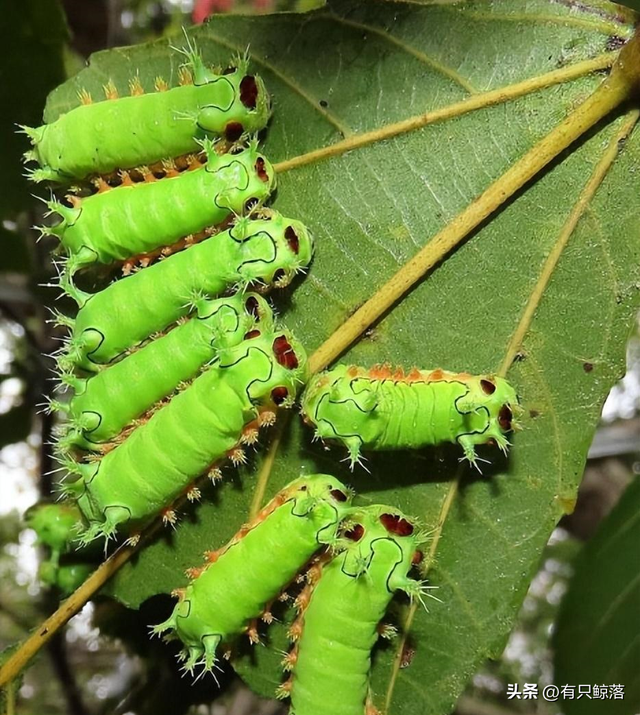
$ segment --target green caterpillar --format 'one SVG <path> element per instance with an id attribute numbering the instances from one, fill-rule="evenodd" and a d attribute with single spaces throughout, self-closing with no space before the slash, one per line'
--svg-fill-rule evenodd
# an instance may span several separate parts
<path id="1" fill-rule="evenodd" d="M 50 553 L 48 559 L 41 562 L 38 573 L 40 581 L 51 587 L 56 588 L 64 597 L 74 591 L 96 567 L 99 555 L 90 547 L 78 552 L 73 545 L 73 540 L 81 523 L 81 516 L 77 506 L 69 503 L 40 503 L 29 508 L 25 514 L 25 524 L 36 532 L 38 543 L 47 547 Z"/>
<path id="2" fill-rule="evenodd" d="M 518 398 L 512 386 L 502 378 L 489 375 L 473 376 L 466 373 L 452 373 L 441 370 L 425 371 L 415 369 L 406 374 L 401 369 L 394 372 L 387 366 L 377 366 L 369 370 L 340 365 L 311 379 L 303 396 L 302 410 L 305 421 L 314 426 L 317 438 L 338 440 L 348 448 L 352 468 L 359 461 L 361 448 L 375 450 L 414 449 L 446 442 L 456 442 L 462 446 L 465 458 L 477 467 L 475 446 L 493 440 L 505 454 L 510 444 L 505 435 L 517 425 L 514 413 L 519 410 Z"/>
<path id="3" fill-rule="evenodd" d="M 119 526 L 136 527 L 145 523 L 163 510 L 166 522 L 174 523 L 176 514 L 169 506 L 182 492 L 196 499 L 200 495 L 193 482 L 209 468 L 212 479 L 220 476 L 216 463 L 228 455 L 235 465 L 246 460 L 238 444 L 255 442 L 260 424 L 272 424 L 275 418 L 274 406 L 290 406 L 306 373 L 306 354 L 287 330 L 262 334 L 221 352 L 216 362 L 119 445 L 100 459 L 85 464 L 63 461 L 68 470 L 81 478 L 65 486 L 64 491 L 75 496 L 88 526 L 80 541 L 86 544 L 99 536 L 112 537 Z"/>
<path id="4" fill-rule="evenodd" d="M 237 153 L 217 154 L 212 142 L 205 139 L 202 143 L 207 156 L 207 163 L 201 168 L 162 180 L 122 186 L 83 198 L 69 195 L 70 207 L 54 199 L 46 202 L 50 213 L 56 213 L 63 219 L 56 226 L 41 228 L 43 233 L 58 236 L 67 255 L 66 272 L 70 277 L 79 269 L 97 262 L 104 264 L 124 260 L 174 244 L 186 236 L 196 234 L 227 219 L 232 212 L 240 214 L 262 203 L 275 187 L 275 176 L 272 165 L 258 152 L 256 142 Z"/>
<path id="5" fill-rule="evenodd" d="M 188 313 L 196 297 L 220 295 L 231 286 L 242 292 L 251 283 L 284 287 L 311 262 L 313 250 L 312 238 L 303 224 L 270 210 L 262 209 L 260 218 L 242 218 L 232 227 L 223 232 L 112 284 L 97 294 L 84 293 L 68 283 L 66 289 L 81 306 L 75 320 L 59 316 L 60 321 L 72 328 L 72 335 L 61 359 L 61 367 L 66 370 L 78 367 L 90 372 L 95 371 L 152 334 L 163 329 Z"/>
<path id="6" fill-rule="evenodd" d="M 94 174 L 105 174 L 117 170 L 152 164 L 168 157 L 174 157 L 198 150 L 197 140 L 206 134 L 223 135 L 230 141 L 236 141 L 244 132 L 253 133 L 267 125 L 270 114 L 270 101 L 261 78 L 254 75 L 247 75 L 247 59 L 240 60 L 237 67 L 218 75 L 206 69 L 195 46 L 190 45 L 184 53 L 193 76 L 193 84 L 171 88 L 159 77 L 155 83 L 156 93 L 144 94 L 137 76 L 130 84 L 132 96 L 120 98 L 112 81 L 105 86 L 106 101 L 93 102 L 87 92 L 80 93 L 83 104 L 71 110 L 52 123 L 35 128 L 21 127 L 35 147 L 24 155 L 27 161 L 37 161 L 42 167 L 28 171 L 29 178 L 37 182 L 47 180 L 64 183 Z M 182 82 L 191 81 L 190 74 L 182 72 Z"/>
<path id="7" fill-rule="evenodd" d="M 296 601 L 301 612 L 290 628 L 290 637 L 297 643 L 284 660 L 285 670 L 292 670 L 292 677 L 278 690 L 279 697 L 291 697 L 291 713 L 297 715 L 366 715 L 372 715 L 377 712 L 368 700 L 368 685 L 372 649 L 379 635 L 379 625 L 395 592 L 403 591 L 413 598 L 421 599 L 428 587 L 408 576 L 413 563 L 421 557 L 417 547 L 421 538 L 411 522 L 399 511 L 388 506 L 376 505 L 353 512 L 350 516 L 350 529 L 345 535 L 345 549 L 322 567 Z"/>
<path id="8" fill-rule="evenodd" d="M 247 631 L 252 642 L 257 642 L 257 633 L 251 623 L 262 614 L 265 621 L 270 622 L 268 604 L 276 598 L 322 545 L 332 545 L 336 542 L 337 529 L 351 502 L 351 495 L 341 482 L 329 475 L 319 474 L 295 479 L 277 495 L 250 524 L 244 527 L 220 550 L 206 555 L 209 563 L 202 568 L 193 570 L 194 579 L 185 589 L 178 592 L 180 599 L 169 619 L 153 628 L 152 633 L 157 634 L 170 630 L 175 632 L 185 645 L 180 658 L 186 661 L 184 669 L 190 673 L 200 664 L 204 671 L 211 671 L 215 663 L 218 646 Z"/>
<path id="9" fill-rule="evenodd" d="M 61 380 L 72 387 L 76 393 L 68 405 L 57 403 L 58 408 L 68 411 L 69 423 L 66 434 L 59 440 L 58 447 L 62 453 L 73 447 L 94 450 L 115 437 L 131 422 L 174 391 L 182 382 L 193 379 L 203 366 L 212 361 L 220 350 L 237 344 L 258 325 L 265 331 L 273 330 L 273 314 L 265 299 L 253 292 L 210 301 L 203 299 L 197 303 L 196 316 L 172 329 L 165 335 L 152 341 L 132 354 L 89 378 L 80 378 L 70 374 L 64 375 Z"/>

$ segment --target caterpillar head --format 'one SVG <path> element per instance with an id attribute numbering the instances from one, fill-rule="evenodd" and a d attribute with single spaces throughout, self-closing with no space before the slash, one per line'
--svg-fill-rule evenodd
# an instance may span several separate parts
<path id="1" fill-rule="evenodd" d="M 212 104 L 201 104 L 197 116 L 197 125 L 205 132 L 224 136 L 229 141 L 234 142 L 239 140 L 244 134 L 256 132 L 265 127 L 271 115 L 271 102 L 263 81 L 259 76 L 246 73 L 246 66 L 226 69 L 222 77 L 213 75 L 207 83 L 211 88 Z M 226 90 L 227 102 L 222 102 L 220 96 L 223 82 Z"/>
<path id="2" fill-rule="evenodd" d="M 292 513 L 297 516 L 305 516 L 312 519 L 318 527 L 317 536 L 318 542 L 324 544 L 331 544 L 335 542 L 338 529 L 340 524 L 350 509 L 354 492 L 333 476 L 326 474 L 314 474 L 296 479 L 285 488 L 288 498 L 294 501 Z"/>
<path id="3" fill-rule="evenodd" d="M 237 268 L 243 283 L 255 282 L 266 285 L 274 285 L 279 288 L 286 287 L 297 273 L 301 272 L 310 264 L 313 253 L 313 239 L 308 229 L 299 221 L 287 218 L 274 211 L 261 209 L 257 219 L 249 221 L 245 224 L 243 234 L 231 229 L 231 238 L 240 242 L 242 264 Z"/>
<path id="4" fill-rule="evenodd" d="M 220 368 L 225 370 L 225 380 L 239 392 L 244 392 L 252 404 L 258 404 L 270 407 L 291 406 L 300 387 L 306 378 L 307 358 L 304 348 L 288 330 L 263 331 L 259 328 L 255 328 L 245 335 L 243 342 L 233 348 L 221 352 L 218 364 Z"/>
<path id="5" fill-rule="evenodd" d="M 250 213 L 255 208 L 261 205 L 269 196 L 275 188 L 276 180 L 273 165 L 258 151 L 256 143 L 252 143 L 248 147 L 220 155 L 213 151 L 207 152 L 206 172 L 214 176 L 221 186 L 224 186 L 213 199 L 220 208 L 224 208 L 239 215 Z"/>
<path id="6" fill-rule="evenodd" d="M 63 552 L 67 550 L 71 541 L 75 535 L 77 524 L 81 522 L 80 513 L 76 506 L 70 503 L 40 503 L 29 508 L 25 514 L 25 521 L 27 526 L 35 531 L 39 543 L 47 545 L 54 551 Z"/>
<path id="7" fill-rule="evenodd" d="M 383 505 L 374 505 L 369 507 L 352 509 L 341 533 L 340 547 L 344 549 L 344 571 L 356 577 L 367 575 L 376 582 L 385 584 L 390 591 L 405 588 L 408 573 L 413 565 L 419 562 L 421 556 L 418 547 L 423 535 L 412 521 L 397 508 Z"/>
<path id="8" fill-rule="evenodd" d="M 477 415 L 481 415 L 484 421 L 489 414 L 489 423 L 485 433 L 486 440 L 494 438 L 500 446 L 506 438 L 505 435 L 518 428 L 518 418 L 522 410 L 515 389 L 503 378 L 491 375 L 482 375 L 471 379 L 470 390 L 466 400 L 473 403 L 473 408 Z"/>
<path id="9" fill-rule="evenodd" d="M 349 448 L 352 464 L 359 459 L 360 437 L 371 438 L 369 432 L 378 428 L 378 421 L 374 410 L 378 402 L 378 384 L 367 379 L 359 379 L 361 370 L 345 365 L 338 365 L 330 370 L 316 375 L 310 379 L 302 398 L 302 410 L 303 420 L 309 425 L 315 428 L 316 437 L 326 440 L 338 439 Z"/>

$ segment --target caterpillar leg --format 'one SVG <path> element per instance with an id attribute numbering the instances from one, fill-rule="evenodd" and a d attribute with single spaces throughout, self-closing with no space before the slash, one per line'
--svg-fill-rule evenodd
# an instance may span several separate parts
<path id="1" fill-rule="evenodd" d="M 216 655 L 217 649 L 221 641 L 221 637 L 218 635 L 208 635 L 201 638 L 204 646 L 204 666 L 205 672 L 209 672 L 213 670 L 216 660 Z"/>
<path id="2" fill-rule="evenodd" d="M 478 464 L 478 460 L 475 449 L 475 441 L 472 436 L 467 434 L 468 435 L 463 435 L 458 438 L 458 442 L 463 449 L 464 453 L 464 459 L 468 460 L 471 465 L 479 470 Z"/>
<path id="3" fill-rule="evenodd" d="M 40 183 L 45 181 L 58 182 L 64 179 L 54 169 L 46 168 L 40 168 L 26 169 L 24 174 L 27 179 L 35 183 Z"/>
<path id="4" fill-rule="evenodd" d="M 119 525 L 127 522 L 130 518 L 130 511 L 126 507 L 116 506 L 110 506 L 105 509 L 104 516 L 104 521 L 91 523 L 87 529 L 81 534 L 78 540 L 81 547 L 86 545 L 99 538 L 104 538 L 106 548 L 108 541 L 115 538 Z"/>

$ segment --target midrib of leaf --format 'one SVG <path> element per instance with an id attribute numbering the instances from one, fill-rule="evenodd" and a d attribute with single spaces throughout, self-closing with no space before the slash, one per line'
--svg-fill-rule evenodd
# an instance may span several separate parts
<path id="1" fill-rule="evenodd" d="M 368 132 L 357 133 L 344 140 L 274 164 L 277 173 L 281 173 L 330 159 L 348 152 L 421 129 L 432 124 L 459 117 L 470 112 L 517 99 L 530 93 L 572 80 L 611 67 L 615 61 L 618 53 L 605 53 L 592 59 L 583 61 L 497 89 L 475 94 L 461 101 L 390 124 Z"/>
<path id="2" fill-rule="evenodd" d="M 626 120 L 610 141 L 579 196 L 559 234 L 558 238 L 543 267 L 510 340 L 503 360 L 496 372 L 500 377 L 506 375 L 523 343 L 538 307 L 562 254 L 578 224 L 620 153 L 622 147 L 633 131 L 640 116 L 640 111 L 635 110 L 629 113 Z M 428 574 L 435 560 L 442 533 L 459 490 L 461 477 L 465 469 L 460 467 L 443 500 L 438 520 L 433 532 L 432 541 L 425 561 L 424 574 Z M 384 704 L 384 713 L 389 711 L 402 660 L 402 656 L 419 604 L 415 602 L 409 606 L 394 660 Z M 605 615 L 610 615 L 617 605 L 615 601 Z M 557 471 L 559 480 L 562 473 L 560 464 Z M 558 443 L 558 454 L 561 459 L 562 452 Z M 558 429 L 554 433 L 558 440 Z"/>

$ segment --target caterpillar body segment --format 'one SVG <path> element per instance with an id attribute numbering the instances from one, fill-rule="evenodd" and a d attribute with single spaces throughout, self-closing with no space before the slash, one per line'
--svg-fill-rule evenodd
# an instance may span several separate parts
<path id="1" fill-rule="evenodd" d="M 218 645 L 248 631 L 250 623 L 264 612 L 266 605 L 278 596 L 322 545 L 335 545 L 338 526 L 350 506 L 351 494 L 341 482 L 329 475 L 320 474 L 300 478 L 292 482 L 279 493 L 252 523 L 245 527 L 220 551 L 215 552 L 214 561 L 206 565 L 184 591 L 170 618 L 153 629 L 154 633 L 175 632 L 184 644 L 185 671 L 191 672 L 200 665 L 208 672 L 214 667 Z"/>
<path id="2" fill-rule="evenodd" d="M 36 532 L 37 543 L 47 548 L 49 556 L 40 563 L 38 574 L 40 581 L 50 587 L 57 589 L 64 597 L 74 591 L 89 575 L 95 568 L 98 555 L 95 549 L 89 547 L 80 551 L 76 550 L 74 540 L 82 523 L 81 515 L 76 505 L 70 502 L 64 503 L 40 503 L 29 508 L 25 515 L 25 524 Z"/>
<path id="3" fill-rule="evenodd" d="M 183 238 L 225 221 L 232 213 L 241 214 L 266 200 L 275 186 L 275 176 L 272 166 L 258 151 L 255 143 L 238 153 L 217 154 L 211 143 L 204 143 L 208 161 L 202 168 L 158 181 L 122 186 L 84 198 L 70 197 L 71 207 L 52 199 L 47 204 L 51 213 L 56 213 L 63 219 L 57 225 L 41 229 L 58 237 L 67 255 L 66 272 L 71 277 L 77 270 L 95 263 L 109 264 L 172 245 Z"/>
<path id="4" fill-rule="evenodd" d="M 172 394 L 180 384 L 194 378 L 204 365 L 214 360 L 220 350 L 239 344 L 249 332 L 259 326 L 264 332 L 273 330 L 273 314 L 266 300 L 258 294 L 246 293 L 213 300 L 200 299 L 194 317 L 178 325 L 163 336 L 151 341 L 138 350 L 89 378 L 70 376 L 63 378 L 76 391 L 68 406 L 68 430 L 58 443 L 58 449 L 63 453 L 72 447 L 90 450 L 99 449 L 100 445 L 113 439 L 128 425 L 162 399 Z"/>
<path id="5" fill-rule="evenodd" d="M 361 449 L 382 450 L 413 449 L 445 442 L 456 442 L 462 446 L 465 458 L 475 465 L 477 461 L 475 446 L 493 440 L 504 453 L 509 445 L 506 434 L 516 426 L 516 415 L 520 408 L 515 390 L 504 378 L 491 375 L 472 376 L 466 373 L 453 373 L 440 370 L 427 371 L 415 369 L 407 373 L 384 366 L 368 369 L 340 365 L 311 379 L 303 396 L 302 407 L 304 419 L 315 428 L 316 435 L 323 439 L 336 440 L 347 446 L 352 467 L 360 460 Z"/>
<path id="6" fill-rule="evenodd" d="M 112 82 L 105 87 L 106 100 L 95 102 L 85 93 L 86 102 L 69 111 L 53 122 L 36 128 L 22 127 L 34 147 L 24 155 L 28 161 L 37 161 L 41 166 L 28 172 L 34 181 L 48 180 L 62 183 L 154 163 L 166 158 L 178 156 L 199 150 L 197 140 L 207 136 L 222 136 L 234 142 L 244 133 L 254 133 L 266 126 L 270 115 L 270 101 L 263 83 L 258 76 L 247 74 L 245 61 L 219 75 L 206 69 L 197 50 L 191 47 L 186 53 L 194 83 L 169 89 L 165 83 L 156 81 L 156 86 L 167 90 L 144 94 L 139 81 L 131 83 L 132 96 L 118 97 Z"/>
<path id="7" fill-rule="evenodd" d="M 35 531 L 38 543 L 50 548 L 52 561 L 57 564 L 60 555 L 69 550 L 74 535 L 81 523 L 81 515 L 76 506 L 70 503 L 38 503 L 29 508 L 25 514 L 25 522 L 27 526 Z"/>
<path id="8" fill-rule="evenodd" d="M 308 587 L 298 619 L 291 627 L 290 635 L 296 643 L 285 660 L 286 667 L 292 670 L 291 680 L 280 691 L 281 696 L 288 692 L 291 699 L 291 713 L 298 715 L 364 715 L 368 700 L 371 651 L 379 635 L 379 626 L 395 593 L 403 591 L 419 599 L 426 587 L 411 578 L 409 574 L 421 536 L 410 521 L 396 509 L 379 505 L 352 511 L 349 517 L 349 528 L 343 540 L 344 550 L 332 559 L 323 563 L 319 579 Z M 365 713 L 376 712 L 371 706 Z"/>
<path id="9" fill-rule="evenodd" d="M 64 557 L 56 566 L 50 561 L 43 561 L 38 570 L 38 577 L 41 582 L 52 588 L 55 588 L 64 597 L 68 596 L 82 584 L 97 567 L 98 563 L 72 559 L 68 563 Z"/>
<path id="10" fill-rule="evenodd" d="M 134 527 L 145 523 L 171 505 L 176 498 L 190 488 L 198 477 L 229 454 L 233 455 L 241 443 L 244 429 L 253 424 L 260 424 L 260 412 L 291 404 L 305 375 L 306 357 L 302 346 L 285 330 L 257 335 L 234 347 L 222 350 L 217 361 L 116 447 L 98 460 L 83 464 L 69 464 L 69 470 L 81 475 L 77 481 L 65 485 L 67 493 L 74 494 L 88 526 L 81 539 L 83 544 L 101 536 L 108 538 L 114 535 L 119 526 Z"/>
<path id="11" fill-rule="evenodd" d="M 303 224 L 272 211 L 263 210 L 261 218 L 243 218 L 227 230 L 110 285 L 100 293 L 90 294 L 67 288 L 80 305 L 73 327 L 68 349 L 60 361 L 65 369 L 79 368 L 94 373 L 125 351 L 188 314 L 198 296 L 216 297 L 232 286 L 242 290 L 249 284 L 284 286 L 311 261 L 313 249 L 311 236 Z"/>

